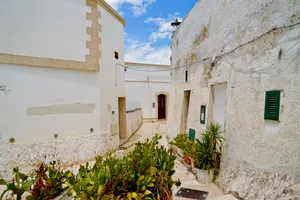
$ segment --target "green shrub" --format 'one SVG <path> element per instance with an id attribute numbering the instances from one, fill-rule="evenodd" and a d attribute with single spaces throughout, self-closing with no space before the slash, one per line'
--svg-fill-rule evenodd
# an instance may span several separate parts
<path id="1" fill-rule="evenodd" d="M 178 147 L 186 154 L 192 157 L 193 151 L 191 151 L 191 147 L 193 144 L 194 143 L 190 141 L 187 134 L 183 133 L 185 134 L 179 134 L 174 138 L 174 142 L 171 142 L 169 143 Z"/>
<path id="2" fill-rule="evenodd" d="M 27 191 L 29 191 L 34 181 L 31 179 L 33 179 L 33 175 L 29 177 L 23 173 L 20 172 L 18 167 L 14 168 L 13 167 L 13 171 L 14 177 L 12 182 L 6 182 L 5 180 L 1 179 L 0 180 L 0 185 L 6 185 L 6 189 L 2 194 L 0 197 L 0 199 L 3 199 L 4 195 L 8 192 L 11 191 L 12 193 L 12 195 L 16 195 L 16 199 L 19 200 L 21 200 L 21 196 Z"/>
<path id="3" fill-rule="evenodd" d="M 63 185 L 66 179 L 65 176 L 66 173 L 62 172 L 59 165 L 60 164 L 55 161 L 51 161 L 49 165 L 44 164 L 44 163 L 40 164 L 40 165 L 36 171 L 34 185 L 33 184 L 33 189 L 31 191 L 32 196 L 31 196 L 26 199 L 45 200 L 52 199 L 56 197 L 61 193 L 64 191 Z"/>
<path id="4" fill-rule="evenodd" d="M 13 169 L 14 177 L 12 182 L 7 182 L 0 178 L 0 185 L 6 185 L 6 190 L 2 194 L 0 199 L 2 199 L 6 192 L 12 191 L 12 195 L 16 195 L 16 199 L 19 200 L 24 193 L 27 192 L 32 193 L 25 199 L 32 200 L 46 200 L 55 198 L 57 196 L 64 190 L 63 185 L 65 181 L 65 174 L 59 169 L 59 165 L 54 161 L 47 165 L 43 163 L 38 167 L 35 173 L 30 176 L 30 177 L 20 172 L 18 167 Z"/>
<path id="5" fill-rule="evenodd" d="M 162 138 L 157 136 L 157 135 L 143 143 L 137 143 L 133 151 L 122 158 L 116 158 L 109 155 L 105 158 L 97 157 L 95 165 L 91 168 L 87 163 L 85 166 L 81 166 L 77 175 L 72 175 L 68 176 L 67 184 L 69 185 L 71 192 L 74 191 L 77 199 L 100 199 L 104 200 L 112 198 L 119 199 L 123 196 L 129 199 L 171 199 L 171 188 L 177 182 L 172 180 L 171 176 L 175 173 L 174 168 L 174 164 L 175 158 L 170 150 L 158 145 L 158 140 Z"/>

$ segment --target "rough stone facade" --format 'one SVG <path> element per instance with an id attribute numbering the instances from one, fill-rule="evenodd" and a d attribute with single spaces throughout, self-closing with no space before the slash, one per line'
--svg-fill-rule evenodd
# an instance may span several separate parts
<path id="1" fill-rule="evenodd" d="M 300 188 L 300 184 L 297 184 L 294 178 L 289 177 L 285 174 L 279 173 L 270 173 L 260 170 L 254 170 L 245 163 L 240 163 L 240 166 L 237 168 L 229 168 L 223 171 L 216 181 L 219 188 L 223 190 L 223 192 L 228 193 L 239 191 L 239 196 L 243 199 L 263 200 L 266 199 L 271 200 L 282 199 L 299 200 Z"/>
<path id="2" fill-rule="evenodd" d="M 281 192 L 281 186 L 276 189 L 269 188 L 263 185 L 278 181 L 287 188 L 295 187 L 300 180 L 300 123 L 299 119 L 300 109 L 299 103 L 300 97 L 299 87 L 300 81 L 300 2 L 296 0 L 285 1 L 279 0 L 260 1 L 254 0 L 202 0 L 197 2 L 191 11 L 174 33 L 172 39 L 172 85 L 168 121 L 169 135 L 173 137 L 183 131 L 182 127 L 183 121 L 182 117 L 183 107 L 184 91 L 190 91 L 190 96 L 187 123 L 187 129 L 191 127 L 196 130 L 196 137 L 199 137 L 207 124 L 221 118 L 215 110 L 219 109 L 217 104 L 220 100 L 216 94 L 216 86 L 225 85 L 225 89 L 224 108 L 224 120 L 220 123 L 224 124 L 226 130 L 225 134 L 226 142 L 223 149 L 223 158 L 221 172 L 218 182 L 221 188 L 225 190 L 236 190 L 246 199 L 275 199 L 274 194 L 279 199 L 289 199 Z M 266 91 L 281 90 L 281 97 L 279 121 L 264 120 L 265 97 Z M 200 109 L 201 105 L 206 105 L 206 124 L 200 124 Z M 185 80 L 186 69 L 188 73 L 188 81 Z M 242 186 L 249 181 L 249 186 Z M 269 192 L 274 190 L 276 194 Z"/>

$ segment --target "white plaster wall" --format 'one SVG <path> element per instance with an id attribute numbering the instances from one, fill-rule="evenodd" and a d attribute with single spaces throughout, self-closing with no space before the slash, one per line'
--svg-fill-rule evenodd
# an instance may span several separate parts
<path id="1" fill-rule="evenodd" d="M 160 92 L 170 93 L 170 71 L 165 67 L 161 67 L 153 66 L 152 67 L 150 63 L 149 66 L 140 66 L 127 64 L 125 65 L 129 67 L 125 73 L 125 80 L 127 104 L 127 110 L 132 110 L 138 108 L 142 108 L 143 112 L 143 117 L 147 119 L 148 118 L 156 118 L 156 111 L 157 107 L 153 108 L 153 103 L 157 104 L 156 103 L 156 94 Z M 164 71 L 158 71 L 160 70 L 166 70 Z"/>
<path id="2" fill-rule="evenodd" d="M 15 138 L 16 143 L 33 143 L 54 140 L 54 134 L 58 134 L 59 137 L 69 136 L 90 135 L 90 128 L 94 128 L 94 133 L 100 132 L 100 90 L 98 73 L 73 71 L 74 70 L 62 70 L 10 65 L 6 64 L 0 64 L 0 85 L 5 85 L 9 91 L 7 94 L 0 92 L 0 128 L 0 134 L 3 142 L 7 143 L 11 137 Z M 80 106 L 75 106 L 79 104 L 86 105 L 91 104 L 93 108 L 91 110 L 86 107 L 81 113 L 76 113 Z M 45 107 L 47 106 L 53 106 L 53 113 L 44 113 L 40 107 Z M 40 109 L 34 114 L 27 113 L 30 108 Z M 69 105 L 76 105 L 70 110 L 62 110 Z"/>
<path id="3" fill-rule="evenodd" d="M 86 11 L 86 0 L 76 0 L 72 1 L 68 0 L 53 0 L 49 1 L 43 0 L 25 0 L 21 1 L 13 0 L 1 0 L 0 5 L 0 52 L 3 53 L 39 57 L 52 58 L 70 60 L 84 61 L 86 49 L 86 28 L 86 19 L 85 21 Z"/>
<path id="4" fill-rule="evenodd" d="M 169 133 L 172 138 L 179 133 L 184 90 L 191 90 L 191 97 L 188 122 L 188 127 L 195 127 L 198 138 L 206 126 L 200 124 L 200 106 L 204 104 L 208 106 L 207 116 L 208 122 L 213 120 L 212 113 L 213 102 L 211 96 L 211 85 L 227 82 L 226 126 L 223 169 L 221 171 L 222 181 L 222 189 L 227 190 L 238 191 L 244 199 L 256 199 L 263 198 L 272 199 L 267 187 L 263 187 L 262 182 L 270 176 L 265 173 L 282 173 L 300 180 L 300 167 L 300 135 L 299 108 L 298 103 L 300 98 L 299 85 L 300 78 L 299 67 L 299 49 L 300 21 L 300 2 L 295 0 L 287 1 L 263 1 L 247 0 L 215 1 L 203 0 L 197 2 L 194 7 L 173 35 L 172 48 L 172 67 L 180 67 L 189 63 L 189 59 L 192 54 L 196 54 L 196 64 L 188 66 L 190 78 L 188 83 L 184 82 L 184 68 L 172 70 L 172 84 L 168 122 Z M 281 90 L 280 122 L 273 122 L 264 120 L 264 113 L 265 93 L 269 90 Z M 286 180 L 270 175 L 274 181 L 285 181 L 289 184 L 295 184 L 291 179 Z M 201 42 L 204 24 L 207 28 L 207 38 Z M 238 173 L 244 173 L 243 177 L 247 177 L 254 182 L 247 184 L 247 179 L 238 179 L 242 174 Z M 273 192 L 278 191 L 278 199 L 284 195 L 278 188 L 272 188 Z M 291 27 L 279 29 L 272 31 L 273 27 L 282 27 L 297 24 Z M 248 165 L 247 172 L 243 171 L 243 165 Z M 280 48 L 283 53 L 279 60 Z M 211 66 L 214 60 L 216 66 Z"/>
<path id="5" fill-rule="evenodd" d="M 115 18 L 103 8 L 100 5 L 98 8 L 101 13 L 101 17 L 98 22 L 102 25 L 102 30 L 99 34 L 102 40 L 100 48 L 102 55 L 100 61 L 100 72 L 101 110 L 101 116 L 107 116 L 102 118 L 101 119 L 101 130 L 106 131 L 110 126 L 110 124 L 118 124 L 118 97 L 125 97 L 124 68 L 117 64 L 124 65 L 124 29 L 123 25 Z M 115 51 L 119 53 L 119 60 L 115 59 L 114 54 Z"/>
<path id="6" fill-rule="evenodd" d="M 124 87 L 124 69 L 116 67 L 116 63 L 124 63 L 124 50 L 123 25 L 100 6 L 102 17 L 99 21 L 102 26 L 102 32 L 98 34 L 102 39 L 100 65 L 100 72 L 89 72 L 69 70 L 0 64 L 0 85 L 5 86 L 8 92 L 0 91 L 0 177 L 6 177 L 13 166 L 19 165 L 25 167 L 45 160 L 58 159 L 64 165 L 74 164 L 76 162 L 82 162 L 104 152 L 109 148 L 116 148 L 120 142 L 117 133 L 111 134 L 111 125 L 117 127 L 118 115 L 118 96 L 125 96 Z M 27 1 L 31 7 L 24 4 L 22 14 L 30 17 L 40 23 L 58 26 L 52 28 L 54 37 L 59 27 L 63 27 L 67 32 L 61 32 L 67 40 L 58 40 L 50 37 L 51 33 L 44 33 L 46 42 L 53 43 L 50 52 L 47 45 L 41 44 L 37 51 L 36 46 L 25 43 L 21 44 L 26 50 L 26 56 L 41 56 L 65 59 L 80 60 L 86 56 L 86 26 L 87 22 L 85 13 L 88 9 L 85 0 L 67 1 L 56 1 L 50 3 L 45 1 Z M 55 8 L 39 13 L 32 11 L 33 14 L 40 15 L 33 17 L 29 12 L 36 9 L 35 3 L 40 6 L 41 2 L 53 7 L 51 3 L 56 4 Z M 13 28 L 6 30 L 13 32 L 14 37 L 24 37 L 24 32 L 31 37 L 37 32 L 42 33 L 38 26 L 33 30 L 14 32 Z M 10 6 L 4 8 L 12 11 L 15 5 L 22 8 L 23 2 L 11 1 L 0 1 Z M 13 46 L 13 52 L 8 48 L 2 49 L 1 53 L 19 53 L 17 46 Z M 115 60 L 114 51 L 119 51 L 119 60 Z M 0 40 L 6 40 L 10 36 L 2 35 Z M 62 12 L 61 7 L 56 9 L 57 5 L 63 6 L 66 11 Z M 72 17 L 72 24 L 64 23 Z M 9 143 L 10 138 L 16 139 L 13 144 Z M 41 23 L 39 19 L 48 18 Z M 58 138 L 54 139 L 54 134 L 58 134 Z M 40 44 L 37 36 L 36 43 Z M 69 41 L 73 44 L 69 47 Z M 50 20 L 55 19 L 55 23 Z M 70 36 L 68 31 L 72 32 Z"/>

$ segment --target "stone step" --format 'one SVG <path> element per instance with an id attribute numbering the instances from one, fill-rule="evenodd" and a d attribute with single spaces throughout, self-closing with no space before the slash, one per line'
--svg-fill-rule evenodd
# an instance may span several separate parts
<path id="1" fill-rule="evenodd" d="M 230 194 L 226 194 L 228 195 L 218 196 L 220 197 L 209 198 L 206 200 L 239 200 L 237 198 Z"/>

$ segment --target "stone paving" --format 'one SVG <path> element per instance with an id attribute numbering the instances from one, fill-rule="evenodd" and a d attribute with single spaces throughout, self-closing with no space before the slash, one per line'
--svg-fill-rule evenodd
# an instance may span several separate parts
<path id="1" fill-rule="evenodd" d="M 181 161 L 175 160 L 175 169 L 176 173 L 172 176 L 174 180 L 180 179 L 181 183 L 181 187 L 205 191 L 209 192 L 208 197 L 207 195 L 207 200 L 213 199 L 217 197 L 225 197 L 217 187 L 213 184 L 200 184 L 197 180 L 193 173 L 189 171 L 185 165 L 180 162 Z M 123 145 L 124 148 L 132 146 L 135 142 L 142 142 L 148 138 L 152 138 L 156 134 L 161 135 L 162 139 L 160 140 L 160 144 L 168 148 L 167 133 L 167 127 L 165 121 L 160 121 L 155 123 L 144 123 L 134 136 L 129 139 L 127 143 Z M 173 200 L 187 200 L 184 198 L 174 196 L 180 188 L 175 187 L 174 185 L 173 190 Z M 227 200 L 232 199 L 230 198 L 226 198 Z"/>

